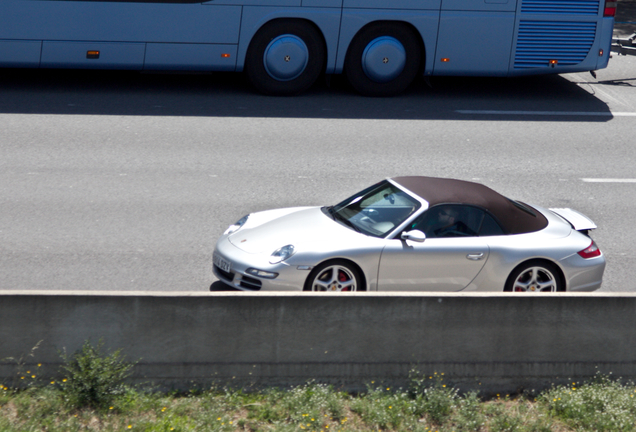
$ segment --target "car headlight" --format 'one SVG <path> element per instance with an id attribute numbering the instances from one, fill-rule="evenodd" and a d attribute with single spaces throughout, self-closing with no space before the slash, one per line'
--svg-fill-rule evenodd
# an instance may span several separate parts
<path id="1" fill-rule="evenodd" d="M 237 231 L 247 222 L 249 215 L 246 215 L 240 219 L 235 223 L 229 226 L 223 234 L 226 235 L 231 234 Z"/>
<path id="2" fill-rule="evenodd" d="M 287 259 L 293 255 L 295 251 L 294 245 L 286 245 L 274 251 L 270 257 L 270 264 L 276 264 L 281 262 Z"/>

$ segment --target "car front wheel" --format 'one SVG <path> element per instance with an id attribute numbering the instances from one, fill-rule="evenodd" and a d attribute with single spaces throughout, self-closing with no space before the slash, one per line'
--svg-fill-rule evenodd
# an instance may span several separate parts
<path id="1" fill-rule="evenodd" d="M 321 264 L 312 271 L 307 279 L 304 289 L 306 291 L 323 291 L 348 292 L 364 290 L 361 284 L 361 278 L 357 270 L 350 264 L 342 260 L 336 260 Z"/>

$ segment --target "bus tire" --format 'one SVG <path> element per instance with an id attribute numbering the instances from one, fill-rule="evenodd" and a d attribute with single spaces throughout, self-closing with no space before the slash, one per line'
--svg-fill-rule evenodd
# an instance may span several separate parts
<path id="1" fill-rule="evenodd" d="M 275 20 L 265 25 L 255 34 L 248 48 L 245 66 L 247 76 L 252 85 L 260 92 L 270 95 L 293 95 L 303 92 L 312 86 L 323 71 L 325 64 L 325 45 L 321 34 L 313 25 L 299 20 Z"/>
<path id="2" fill-rule="evenodd" d="M 345 61 L 345 73 L 350 84 L 362 95 L 379 97 L 396 95 L 404 91 L 412 82 L 420 69 L 422 54 L 418 37 L 409 27 L 403 24 L 387 22 L 378 22 L 370 25 L 360 31 L 353 40 L 348 50 Z"/>

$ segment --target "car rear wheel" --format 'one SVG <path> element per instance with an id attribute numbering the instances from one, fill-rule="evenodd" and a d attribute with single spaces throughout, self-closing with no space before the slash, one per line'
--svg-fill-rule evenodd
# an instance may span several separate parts
<path id="1" fill-rule="evenodd" d="M 336 260 L 321 264 L 312 271 L 307 279 L 304 289 L 306 291 L 322 291 L 351 292 L 365 289 L 361 285 L 361 278 L 357 270 L 351 264 L 341 260 Z"/>
<path id="2" fill-rule="evenodd" d="M 519 266 L 511 273 L 506 283 L 505 291 L 514 292 L 519 292 L 536 293 L 564 291 L 564 285 L 559 272 L 555 265 L 544 261 L 530 261 Z"/>

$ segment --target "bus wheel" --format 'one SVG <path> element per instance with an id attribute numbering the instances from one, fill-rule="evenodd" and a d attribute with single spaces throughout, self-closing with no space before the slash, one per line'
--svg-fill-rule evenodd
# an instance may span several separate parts
<path id="1" fill-rule="evenodd" d="M 325 48 L 321 34 L 311 25 L 296 20 L 275 20 L 262 27 L 253 38 L 247 52 L 245 67 L 248 78 L 254 87 L 262 93 L 273 95 L 292 95 L 300 93 L 313 85 L 323 70 L 325 62 Z"/>
<path id="2" fill-rule="evenodd" d="M 390 96 L 398 94 L 406 89 L 412 82 L 420 68 L 421 58 L 421 50 L 417 36 L 407 26 L 393 23 L 379 22 L 366 27 L 355 37 L 350 46 L 345 61 L 345 72 L 349 82 L 360 93 L 367 96 Z"/>

